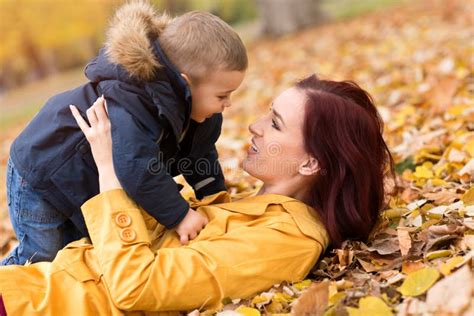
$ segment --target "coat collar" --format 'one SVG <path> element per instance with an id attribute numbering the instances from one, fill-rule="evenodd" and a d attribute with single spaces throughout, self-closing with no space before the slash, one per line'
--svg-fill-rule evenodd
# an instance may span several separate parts
<path id="1" fill-rule="evenodd" d="M 158 40 L 152 42 L 153 51 L 162 66 L 163 66 L 160 71 L 164 71 L 168 79 L 167 81 L 161 81 L 157 84 L 171 85 L 167 88 L 177 96 L 174 98 L 167 98 L 166 102 L 161 102 L 158 99 L 158 103 L 162 108 L 163 113 L 167 118 L 173 130 L 175 136 L 178 143 L 181 138 L 182 134 L 187 128 L 190 122 L 192 105 L 192 97 L 190 87 L 181 75 L 177 68 L 174 66 L 162 50 Z M 174 99 L 177 101 L 170 105 L 169 102 Z"/>
<path id="2" fill-rule="evenodd" d="M 236 201 L 231 201 L 231 197 L 228 193 L 223 191 L 207 197 L 200 201 L 195 200 L 195 204 L 191 203 L 191 207 L 194 207 L 218 203 L 217 207 L 233 212 L 257 216 L 264 214 L 269 205 L 281 205 L 285 211 L 291 215 L 301 232 L 307 236 L 316 240 L 322 244 L 323 248 L 327 247 L 329 243 L 329 235 L 317 212 L 313 208 L 298 200 L 290 197 L 276 194 L 269 194 L 249 196 L 253 193 L 248 194 L 248 196 Z"/>

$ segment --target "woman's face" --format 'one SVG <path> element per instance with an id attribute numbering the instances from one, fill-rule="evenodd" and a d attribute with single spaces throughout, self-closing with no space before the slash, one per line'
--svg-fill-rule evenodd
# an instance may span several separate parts
<path id="1" fill-rule="evenodd" d="M 304 148 L 303 127 L 306 97 L 301 91 L 295 88 L 291 88 L 286 90 L 282 93 L 274 100 L 268 113 L 249 126 L 249 129 L 252 135 L 251 144 L 246 158 L 243 162 L 243 167 L 246 172 L 266 183 L 273 183 L 292 179 L 300 174 L 300 167 L 309 157 Z"/>

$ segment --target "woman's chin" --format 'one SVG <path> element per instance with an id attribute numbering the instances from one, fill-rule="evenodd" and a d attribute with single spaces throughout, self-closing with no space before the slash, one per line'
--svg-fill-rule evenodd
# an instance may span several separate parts
<path id="1" fill-rule="evenodd" d="M 261 175 L 258 173 L 258 169 L 256 165 L 256 160 L 255 160 L 253 155 L 251 154 L 247 154 L 247 155 L 242 162 L 242 169 L 247 173 L 253 177 L 259 179 Z"/>
<path id="2" fill-rule="evenodd" d="M 252 173 L 252 168 L 250 167 L 250 163 L 249 156 L 247 153 L 247 155 L 242 161 L 242 162 L 241 166 L 243 170 L 253 176 Z"/>

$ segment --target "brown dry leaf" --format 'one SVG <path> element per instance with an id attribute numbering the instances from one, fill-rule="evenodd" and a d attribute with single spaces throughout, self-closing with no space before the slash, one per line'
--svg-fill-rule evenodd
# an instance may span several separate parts
<path id="1" fill-rule="evenodd" d="M 425 95 L 429 102 L 432 106 L 432 112 L 437 113 L 441 113 L 443 112 L 452 105 L 452 99 L 455 93 L 460 86 L 460 82 L 458 78 L 450 76 L 451 77 L 446 77 L 439 80 L 433 86 Z"/>
<path id="2" fill-rule="evenodd" d="M 443 191 L 433 192 L 429 192 L 423 193 L 423 197 L 424 197 L 429 200 L 432 200 L 435 204 L 439 205 L 444 204 L 449 204 L 453 202 L 460 197 L 459 194 L 446 190 L 441 190 Z"/>
<path id="3" fill-rule="evenodd" d="M 354 255 L 353 251 L 340 249 L 336 249 L 340 267 L 341 269 L 347 266 L 352 263 L 354 256 Z"/>
<path id="4" fill-rule="evenodd" d="M 304 291 L 296 302 L 292 309 L 293 315 L 312 315 L 316 316 L 323 315 L 325 310 L 328 306 L 329 296 L 329 281 L 321 281 L 323 282 L 314 283 L 306 290 Z"/>
<path id="5" fill-rule="evenodd" d="M 398 240 L 400 249 L 402 256 L 403 256 L 407 255 L 411 247 L 411 240 L 409 232 L 401 227 L 399 227 L 397 231 L 398 233 Z"/>
<path id="6" fill-rule="evenodd" d="M 402 265 L 402 272 L 405 274 L 409 274 L 425 267 L 425 264 L 420 260 L 418 261 L 404 261 Z"/>
<path id="7" fill-rule="evenodd" d="M 438 235 L 462 235 L 462 234 L 465 230 L 463 226 L 455 225 L 457 224 L 452 224 L 448 225 L 444 224 L 445 225 L 433 225 L 428 228 L 428 230 L 431 234 Z"/>
<path id="8" fill-rule="evenodd" d="M 380 254 L 381 255 L 387 255 L 392 254 L 398 251 L 399 251 L 398 239 L 396 238 L 389 238 L 381 239 L 378 238 L 374 240 L 373 241 L 367 248 L 370 251 L 374 251 Z"/>
<path id="9" fill-rule="evenodd" d="M 468 306 L 472 303 L 473 289 L 473 275 L 467 264 L 458 270 L 437 283 L 428 291 L 426 301 L 429 312 L 440 314 L 444 313 L 449 314 L 459 315 L 464 311 L 470 307 Z"/>

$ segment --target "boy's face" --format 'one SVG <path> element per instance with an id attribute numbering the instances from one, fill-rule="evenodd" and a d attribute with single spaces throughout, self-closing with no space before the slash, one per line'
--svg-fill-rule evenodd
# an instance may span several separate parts
<path id="1" fill-rule="evenodd" d="M 209 118 L 214 114 L 223 112 L 226 107 L 230 107 L 231 105 L 230 94 L 239 87 L 243 80 L 245 75 L 245 71 L 234 71 L 218 70 L 211 73 L 201 80 L 196 84 L 190 83 L 192 98 L 192 107 L 191 118 L 200 123 Z M 183 75 L 188 82 L 190 82 L 187 76 Z"/>

